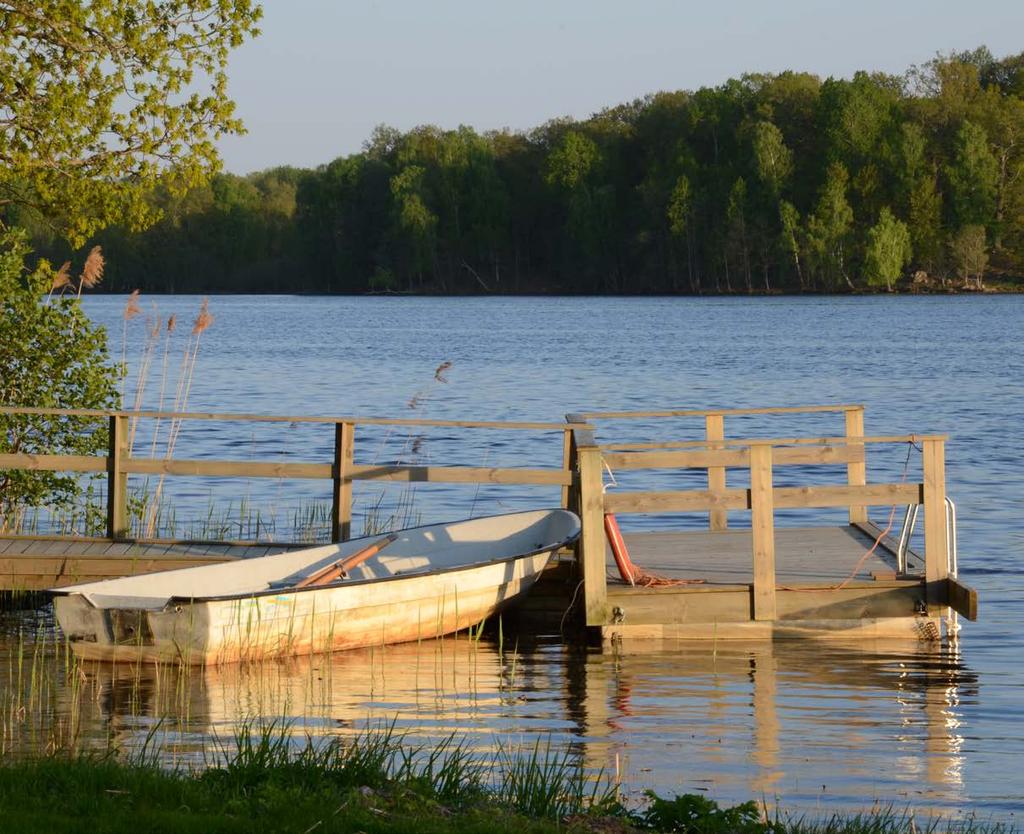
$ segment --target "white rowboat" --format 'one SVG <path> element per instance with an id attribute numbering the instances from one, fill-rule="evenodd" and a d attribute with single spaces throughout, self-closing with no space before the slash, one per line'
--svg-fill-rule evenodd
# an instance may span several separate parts
<path id="1" fill-rule="evenodd" d="M 171 661 L 206 665 L 317 653 L 433 638 L 476 625 L 531 587 L 555 551 L 577 539 L 581 526 L 576 514 L 563 510 L 540 510 L 413 528 L 396 533 L 394 540 L 331 584 L 295 587 L 304 580 L 375 543 L 375 537 L 244 560 L 68 586 L 53 590 L 56 618 L 78 657 L 114 661 Z"/>

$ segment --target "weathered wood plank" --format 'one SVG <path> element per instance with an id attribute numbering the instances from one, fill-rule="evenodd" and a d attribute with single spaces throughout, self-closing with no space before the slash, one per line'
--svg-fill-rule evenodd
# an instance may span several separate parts
<path id="1" fill-rule="evenodd" d="M 779 509 L 840 507 L 855 504 L 870 506 L 888 506 L 920 502 L 922 485 L 915 483 L 893 483 L 891 484 L 869 484 L 861 486 L 836 486 L 776 487 L 774 497 L 775 507 Z"/>
<path id="2" fill-rule="evenodd" d="M 862 486 L 830 485 L 799 487 L 775 487 L 774 492 L 774 504 L 777 509 L 839 507 L 857 503 L 868 505 L 886 506 L 919 502 L 921 498 L 921 484 L 870 484 Z M 727 489 L 718 493 L 702 490 L 683 491 L 610 493 L 606 498 L 608 512 L 627 513 L 693 512 L 717 508 L 737 510 L 750 509 L 750 492 L 743 489 Z"/>
<path id="3" fill-rule="evenodd" d="M 705 417 L 712 414 L 731 415 L 760 415 L 831 412 L 836 413 L 863 407 L 857 404 L 766 407 L 698 410 L 692 409 L 675 409 L 651 411 L 586 412 L 579 415 L 585 419 L 622 419 L 660 417 Z"/>
<path id="4" fill-rule="evenodd" d="M 608 607 L 618 610 L 624 624 L 734 623 L 755 620 L 752 588 L 709 589 L 698 586 L 681 586 L 673 589 L 661 588 L 646 592 L 626 586 L 611 586 L 608 595 Z M 833 586 L 808 587 L 799 589 L 778 589 L 776 597 L 777 620 L 847 620 L 886 617 L 915 617 L 915 607 L 923 597 L 922 583 L 861 583 L 838 589 Z"/>
<path id="5" fill-rule="evenodd" d="M 127 476 L 124 466 L 129 457 L 128 440 L 128 419 L 122 416 L 110 416 L 109 421 L 109 442 L 107 460 L 107 537 L 113 539 L 127 538 L 129 533 L 129 523 L 127 503 Z"/>
<path id="6" fill-rule="evenodd" d="M 331 541 L 342 542 L 351 539 L 352 499 L 352 485 L 351 472 L 354 462 L 354 425 L 346 423 L 337 423 L 335 427 L 332 504 L 332 528 Z"/>
<path id="7" fill-rule="evenodd" d="M 714 451 L 638 452 L 605 452 L 604 457 L 605 463 L 614 470 L 706 468 L 718 470 L 725 467 L 748 468 L 750 458 L 749 447 Z M 835 465 L 863 459 L 863 449 L 842 445 L 788 448 L 776 447 L 773 462 L 778 465 Z M 724 481 L 720 484 L 708 484 L 711 490 L 724 489 Z"/>
<path id="8" fill-rule="evenodd" d="M 210 460 L 162 459 L 151 459 L 131 458 L 124 463 L 124 471 L 134 474 L 160 474 L 186 476 L 316 479 L 331 479 L 333 465 L 325 463 Z"/>
<path id="9" fill-rule="evenodd" d="M 858 486 L 866 484 L 866 468 L 865 447 L 862 442 L 849 447 L 850 451 L 856 452 L 855 456 L 849 459 L 847 467 L 847 474 L 848 484 L 852 486 Z M 860 408 L 849 410 L 845 413 L 845 421 L 847 439 L 861 438 L 864 436 L 864 409 Z M 851 505 L 849 509 L 849 520 L 851 524 L 867 522 L 867 507 L 862 505 Z"/>
<path id="10" fill-rule="evenodd" d="M 740 448 L 758 444 L 766 444 L 775 446 L 818 445 L 834 446 L 849 445 L 907 443 L 912 442 L 917 443 L 929 438 L 948 440 L 948 435 L 911 435 L 882 435 L 858 437 L 852 440 L 846 436 L 796 437 L 728 438 L 723 445 L 727 448 Z M 602 451 L 636 451 L 693 448 L 711 448 L 718 445 L 710 443 L 706 440 L 694 440 L 690 441 L 680 441 L 637 443 L 610 443 L 601 445 Z"/>
<path id="11" fill-rule="evenodd" d="M 293 416 L 232 413 L 142 411 L 119 411 L 17 407 L 1 406 L 0 413 L 16 413 L 61 416 L 94 417 L 100 420 L 115 416 L 138 418 L 150 418 L 219 421 L 332 424 L 346 422 L 361 425 L 425 426 L 521 430 L 560 431 L 571 430 L 574 426 L 570 424 L 558 423 L 511 421 L 487 421 L 337 416 Z"/>
<path id="12" fill-rule="evenodd" d="M 0 470 L 9 469 L 40 471 L 94 472 L 103 472 L 108 471 L 108 461 L 107 457 L 72 455 L 21 454 L 0 454 Z"/>
<path id="13" fill-rule="evenodd" d="M 606 566 L 606 539 L 604 525 L 603 475 L 600 450 L 593 446 L 577 446 L 577 457 L 579 472 L 580 504 L 582 526 L 579 550 L 584 587 L 583 591 L 586 621 L 586 625 L 600 625 L 608 621 Z"/>
<path id="14" fill-rule="evenodd" d="M 725 437 L 724 418 L 722 414 L 710 414 L 705 417 L 705 438 L 714 454 L 720 455 L 725 451 L 724 447 L 713 445 L 723 441 Z M 709 465 L 707 476 L 708 491 L 712 493 L 724 492 L 727 488 L 727 481 L 726 464 L 718 465 Z M 719 507 L 709 510 L 709 529 L 716 531 L 726 530 L 728 526 L 728 511 Z M 749 463 L 749 453 L 745 456 Z"/>
<path id="15" fill-rule="evenodd" d="M 572 474 L 559 469 L 461 467 L 353 465 L 352 476 L 354 480 L 423 481 L 457 483 L 482 483 L 565 486 L 572 484 Z"/>
<path id="16" fill-rule="evenodd" d="M 749 465 L 749 451 L 745 449 L 724 449 L 707 451 L 629 452 L 607 452 L 603 454 L 604 462 L 613 470 L 630 470 L 667 468 L 678 469 L 694 468 L 699 469 L 730 467 L 745 467 Z M 709 486 L 710 489 L 722 488 Z"/>
<path id="17" fill-rule="evenodd" d="M 734 623 L 698 623 L 643 625 L 610 625 L 601 629 L 604 640 L 661 639 L 717 641 L 728 640 L 764 640 L 817 639 L 862 642 L 867 639 L 918 641 L 922 639 L 933 639 L 932 635 L 938 627 L 938 619 L 896 617 L 868 619 L 789 621 Z"/>
<path id="18" fill-rule="evenodd" d="M 605 505 L 608 512 L 623 513 L 646 513 L 703 511 L 711 509 L 726 509 L 743 510 L 749 508 L 749 491 L 745 489 L 727 489 L 719 493 L 715 493 L 705 490 L 658 492 L 635 491 L 631 492 L 610 492 L 605 498 Z"/>
<path id="19" fill-rule="evenodd" d="M 944 443 L 940 440 L 924 441 L 922 448 L 923 482 L 922 500 L 924 515 L 925 577 L 927 585 L 930 613 L 936 613 L 935 609 L 944 605 L 947 592 L 948 562 L 949 554 L 948 549 L 945 493 Z"/>
<path id="20" fill-rule="evenodd" d="M 754 620 L 776 620 L 776 608 L 775 543 L 772 460 L 773 450 L 771 446 L 755 446 L 750 449 L 750 480 L 753 575 L 753 602 Z"/>
<path id="21" fill-rule="evenodd" d="M 976 590 L 954 577 L 947 577 L 947 602 L 950 607 L 969 620 L 974 621 L 978 619 L 978 595 Z"/>

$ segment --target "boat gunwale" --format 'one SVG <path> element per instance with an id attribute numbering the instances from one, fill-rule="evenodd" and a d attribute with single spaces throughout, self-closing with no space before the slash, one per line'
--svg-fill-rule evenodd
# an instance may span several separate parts
<path id="1" fill-rule="evenodd" d="M 317 586 L 313 585 L 300 588 L 291 586 L 215 596 L 170 596 L 160 609 L 123 609 L 128 610 L 165 610 L 172 605 L 218 602 L 297 594 L 313 591 L 335 590 L 339 588 L 354 587 L 466 571 L 531 557 L 547 552 L 553 552 L 576 541 L 581 534 L 581 526 L 577 515 L 578 528 L 575 534 L 553 543 L 500 558 L 443 568 L 355 580 L 344 579 L 325 585 Z M 561 512 L 576 515 L 562 507 L 530 510 L 481 517 L 477 519 L 463 519 L 405 528 L 392 532 L 399 533 L 428 528 L 450 526 L 457 524 L 489 518 L 499 518 L 538 512 L 545 513 Z M 83 594 L 71 586 L 65 589 L 53 589 L 49 592 L 54 596 L 79 596 L 95 608 L 99 608 Z M 308 549 L 314 549 L 330 545 L 313 545 Z M 372 539 L 376 537 L 371 535 L 359 538 Z M 245 558 L 237 562 L 246 562 Z"/>

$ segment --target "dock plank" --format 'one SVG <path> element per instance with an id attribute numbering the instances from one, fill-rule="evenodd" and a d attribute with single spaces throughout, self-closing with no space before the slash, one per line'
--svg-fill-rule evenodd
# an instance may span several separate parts
<path id="1" fill-rule="evenodd" d="M 752 535 L 750 529 L 732 529 L 720 531 L 636 532 L 623 535 L 633 562 L 648 571 L 672 578 L 704 579 L 707 584 L 746 584 L 752 581 Z M 875 540 L 857 527 L 836 527 L 776 528 L 776 578 L 779 585 L 798 583 L 836 583 L 847 579 L 870 580 L 872 571 L 892 571 L 896 564 L 887 551 L 881 548 L 865 558 Z M 608 552 L 609 571 L 615 576 L 615 568 Z"/>

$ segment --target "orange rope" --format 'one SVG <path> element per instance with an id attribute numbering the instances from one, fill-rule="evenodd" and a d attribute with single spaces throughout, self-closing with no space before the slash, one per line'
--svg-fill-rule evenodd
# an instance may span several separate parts
<path id="1" fill-rule="evenodd" d="M 886 526 L 875 539 L 873 544 L 860 558 L 849 575 L 837 585 L 827 586 L 824 590 L 842 590 L 854 579 L 867 559 L 875 552 L 882 541 L 892 531 L 897 506 L 893 505 L 890 510 L 888 521 Z M 905 484 L 908 474 L 910 459 L 912 449 L 917 448 L 913 441 L 909 441 L 907 453 L 900 482 Z M 822 590 L 822 588 L 793 588 L 785 586 L 777 586 L 779 590 L 814 592 Z"/>

